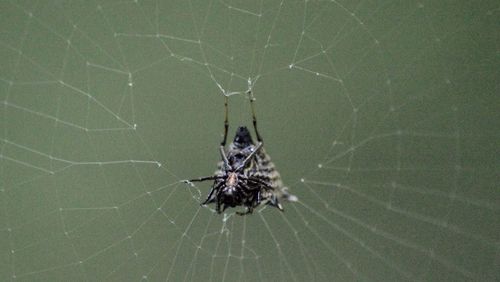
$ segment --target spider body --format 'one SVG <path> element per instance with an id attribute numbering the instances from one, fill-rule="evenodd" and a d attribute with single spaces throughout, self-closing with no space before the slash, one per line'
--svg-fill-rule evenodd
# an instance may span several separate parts
<path id="1" fill-rule="evenodd" d="M 283 212 L 283 208 L 278 199 L 284 199 L 290 201 L 296 201 L 297 197 L 288 193 L 287 188 L 283 186 L 280 176 L 270 159 L 269 155 L 265 153 L 262 139 L 257 130 L 256 121 L 253 105 L 253 98 L 249 96 L 251 104 L 254 128 L 258 143 L 254 142 L 248 129 L 243 126 L 238 127 L 232 143 L 226 148 L 227 133 L 229 125 L 228 120 L 227 97 L 226 96 L 225 109 L 224 138 L 220 145 L 220 152 L 222 160 L 218 163 L 218 168 L 214 175 L 191 180 L 186 180 L 187 183 L 199 181 L 214 180 L 212 188 L 203 204 L 204 205 L 212 203 L 216 203 L 216 210 L 219 214 L 229 207 L 243 206 L 247 209 L 244 212 L 238 211 L 237 214 L 242 215 L 248 214 L 253 212 L 254 208 L 262 204 L 268 204 L 274 206 Z"/>

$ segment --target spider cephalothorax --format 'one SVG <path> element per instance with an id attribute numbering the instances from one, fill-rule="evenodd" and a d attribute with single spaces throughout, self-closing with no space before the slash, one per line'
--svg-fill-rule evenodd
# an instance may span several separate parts
<path id="1" fill-rule="evenodd" d="M 205 177 L 185 181 L 189 183 L 197 181 L 214 180 L 211 190 L 203 205 L 212 203 L 216 203 L 216 210 L 219 214 L 229 207 L 244 206 L 246 211 L 236 213 L 241 215 L 252 213 L 254 208 L 262 204 L 269 204 L 283 211 L 283 206 L 279 203 L 279 199 L 284 199 L 290 201 L 296 201 L 297 197 L 288 193 L 287 188 L 283 186 L 279 173 L 275 169 L 274 164 L 270 161 L 270 157 L 264 151 L 262 139 L 257 130 L 256 120 L 253 105 L 253 97 L 251 97 L 251 92 L 248 92 L 252 111 L 254 129 L 258 142 L 255 144 L 248 129 L 243 126 L 238 127 L 233 142 L 225 149 L 229 124 L 228 123 L 228 105 L 226 96 L 225 109 L 224 138 L 220 145 L 220 152 L 222 160 L 218 165 L 218 169 L 213 176 Z"/>

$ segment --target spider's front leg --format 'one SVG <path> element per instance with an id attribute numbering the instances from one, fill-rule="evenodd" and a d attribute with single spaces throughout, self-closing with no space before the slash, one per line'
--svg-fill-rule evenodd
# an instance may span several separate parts
<path id="1" fill-rule="evenodd" d="M 182 182 L 189 184 L 192 182 L 202 182 L 208 180 L 214 180 L 219 179 L 222 177 L 220 176 L 208 176 L 206 177 L 202 177 L 194 179 L 188 180 L 182 180 Z"/>

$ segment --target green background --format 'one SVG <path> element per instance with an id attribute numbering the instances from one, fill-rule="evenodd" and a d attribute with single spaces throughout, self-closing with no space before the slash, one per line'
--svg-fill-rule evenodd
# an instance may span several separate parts
<path id="1" fill-rule="evenodd" d="M 499 147 L 500 7 L 497 1 L 201 1 L 0 1 L 0 250 L 0 281 L 494 281 L 500 279 L 500 236 Z M 180 180 L 213 174 L 219 159 L 218 149 L 223 127 L 223 94 L 229 95 L 230 132 L 251 121 L 249 105 L 245 95 L 249 80 L 256 99 L 257 116 L 266 148 L 298 202 L 284 204 L 285 213 L 269 207 L 244 217 L 234 216 L 234 208 L 219 216 L 209 207 L 200 207 L 210 188 L 210 182 L 188 186 Z"/>

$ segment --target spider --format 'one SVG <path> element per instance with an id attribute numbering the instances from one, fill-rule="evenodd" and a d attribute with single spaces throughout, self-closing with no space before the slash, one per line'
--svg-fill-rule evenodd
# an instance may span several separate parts
<path id="1" fill-rule="evenodd" d="M 251 90 L 247 91 L 250 103 L 253 121 L 253 127 L 258 142 L 255 144 L 247 127 L 243 126 L 238 127 L 232 143 L 225 149 L 229 125 L 228 118 L 228 96 L 225 97 L 225 109 L 224 132 L 223 140 L 221 141 L 219 149 L 222 160 L 218 163 L 218 168 L 214 175 L 188 180 L 184 180 L 185 183 L 200 182 L 210 180 L 214 180 L 211 190 L 202 205 L 215 203 L 217 213 L 222 213 L 229 207 L 244 206 L 246 211 L 237 211 L 236 214 L 241 215 L 251 214 L 256 207 L 260 205 L 268 204 L 277 208 L 282 212 L 284 209 L 279 200 L 297 201 L 297 197 L 288 193 L 288 188 L 283 186 L 280 175 L 276 170 L 268 155 L 263 148 L 263 140 L 257 129 L 257 122 L 254 107 L 254 99 Z"/>

